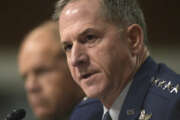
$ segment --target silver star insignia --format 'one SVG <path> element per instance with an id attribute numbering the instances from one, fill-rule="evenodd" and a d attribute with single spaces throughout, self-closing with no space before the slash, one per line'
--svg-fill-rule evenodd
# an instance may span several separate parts
<path id="1" fill-rule="evenodd" d="M 139 115 L 139 120 L 150 120 L 150 119 L 152 116 L 152 114 L 146 114 L 144 109 L 143 111 L 142 109 L 140 116 Z"/>

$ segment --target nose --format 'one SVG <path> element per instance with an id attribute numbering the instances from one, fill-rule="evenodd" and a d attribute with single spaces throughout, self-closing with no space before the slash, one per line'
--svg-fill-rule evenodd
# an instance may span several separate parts
<path id="1" fill-rule="evenodd" d="M 89 59 L 88 58 L 87 52 L 86 51 L 85 46 L 82 45 L 77 43 L 78 44 L 74 44 L 72 49 L 70 61 L 71 61 L 71 65 L 75 67 L 78 67 L 83 65 L 88 64 Z"/>
<path id="2" fill-rule="evenodd" d="M 31 75 L 28 75 L 25 81 L 25 88 L 28 93 L 35 93 L 40 91 L 40 84 L 39 84 L 37 79 L 35 75 L 33 74 L 29 74 Z"/>

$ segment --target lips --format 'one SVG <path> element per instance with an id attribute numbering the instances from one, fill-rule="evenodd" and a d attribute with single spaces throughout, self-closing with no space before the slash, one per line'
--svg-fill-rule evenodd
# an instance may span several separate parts
<path id="1" fill-rule="evenodd" d="M 93 75 L 97 73 L 97 72 L 94 71 L 94 72 L 85 73 L 80 75 L 80 79 L 82 80 L 83 79 L 88 79 L 89 78 Z"/>
<path id="2" fill-rule="evenodd" d="M 33 97 L 29 98 L 29 100 L 33 107 L 34 106 L 39 106 L 43 105 L 43 104 L 45 100 L 38 97 Z"/>
<path id="3" fill-rule="evenodd" d="M 32 100 L 30 101 L 33 106 L 37 106 L 41 105 L 41 102 L 38 100 Z"/>

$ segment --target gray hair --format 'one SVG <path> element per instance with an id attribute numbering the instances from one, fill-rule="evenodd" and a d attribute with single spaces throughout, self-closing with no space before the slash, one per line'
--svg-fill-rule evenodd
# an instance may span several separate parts
<path id="1" fill-rule="evenodd" d="M 112 22 L 113 23 L 117 23 L 120 25 L 123 25 L 118 23 L 124 23 L 128 24 L 126 25 L 136 24 L 140 25 L 142 27 L 144 34 L 144 39 L 146 46 L 148 43 L 147 34 L 146 25 L 143 13 L 137 1 L 138 0 L 100 0 L 101 6 L 101 13 L 107 20 Z M 78 0 L 59 0 L 56 4 L 55 11 L 53 15 L 53 19 L 56 20 L 58 20 L 61 13 L 61 12 L 66 5 L 70 2 L 76 1 Z"/>

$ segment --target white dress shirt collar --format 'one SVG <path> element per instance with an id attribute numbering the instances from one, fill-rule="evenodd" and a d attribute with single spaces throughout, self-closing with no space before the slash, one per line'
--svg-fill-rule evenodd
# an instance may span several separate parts
<path id="1" fill-rule="evenodd" d="M 132 79 L 128 84 L 123 90 L 116 100 L 113 104 L 111 108 L 109 110 L 103 105 L 104 110 L 102 119 L 103 119 L 104 115 L 108 110 L 110 115 L 112 119 L 113 120 L 118 120 L 119 115 L 121 111 L 122 106 L 127 94 L 129 89 L 132 82 Z"/>

